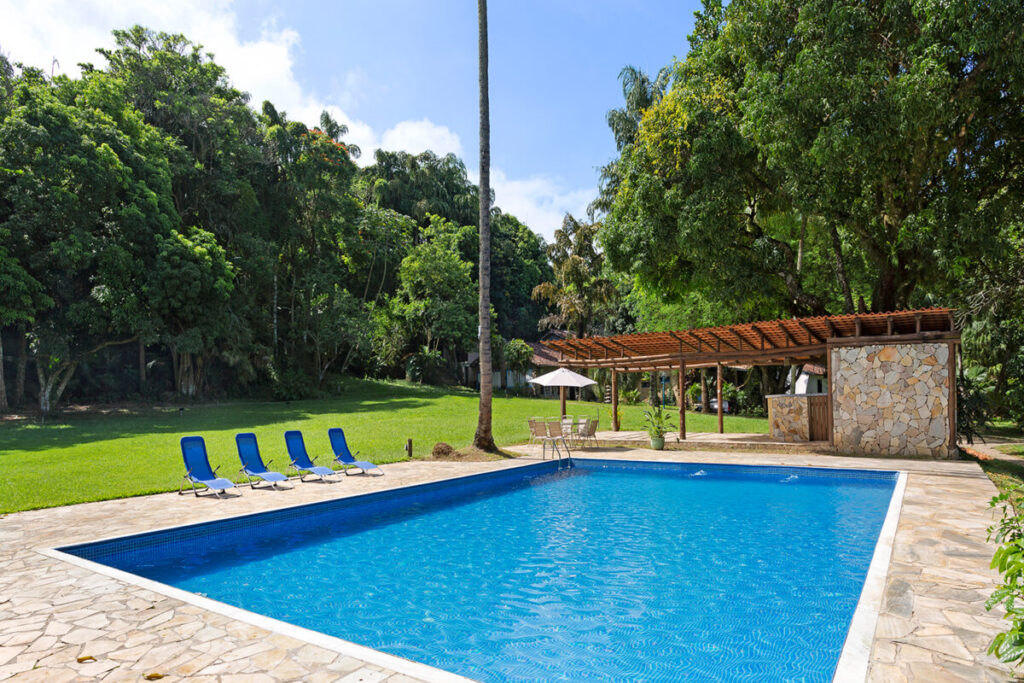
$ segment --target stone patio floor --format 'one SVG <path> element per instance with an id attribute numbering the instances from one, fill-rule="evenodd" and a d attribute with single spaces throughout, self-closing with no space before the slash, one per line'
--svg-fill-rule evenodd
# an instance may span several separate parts
<path id="1" fill-rule="evenodd" d="M 386 477 L 349 477 L 336 484 L 293 483 L 291 491 L 245 490 L 241 497 L 223 500 L 164 494 L 17 513 L 0 518 L 0 680 L 35 681 L 140 681 L 147 674 L 162 674 L 164 681 L 282 681 L 409 682 L 417 679 L 297 639 L 254 626 L 42 554 L 41 549 L 177 524 L 197 522 L 521 465 L 536 461 L 541 447 L 514 447 L 526 457 L 492 462 L 405 462 L 385 465 Z M 868 675 L 870 681 L 1010 681 L 1010 671 L 984 653 L 992 636 L 1002 628 L 1002 620 L 982 607 L 998 577 L 987 568 L 993 549 L 984 539 L 992 518 L 987 502 L 996 490 L 975 463 L 868 459 L 802 454 L 659 452 L 641 449 L 594 449 L 575 456 L 701 462 L 900 469 L 909 474 Z"/>

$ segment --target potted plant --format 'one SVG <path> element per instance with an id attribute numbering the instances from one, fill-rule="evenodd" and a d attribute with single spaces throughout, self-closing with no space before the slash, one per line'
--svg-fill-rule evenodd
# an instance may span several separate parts
<path id="1" fill-rule="evenodd" d="M 657 450 L 663 450 L 665 442 L 665 435 L 668 430 L 667 418 L 660 405 L 652 411 L 644 411 L 644 417 L 647 430 L 651 440 L 651 448 Z"/>

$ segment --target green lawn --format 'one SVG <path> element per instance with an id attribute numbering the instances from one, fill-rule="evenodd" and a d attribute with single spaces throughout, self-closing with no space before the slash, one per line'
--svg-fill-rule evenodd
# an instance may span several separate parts
<path id="1" fill-rule="evenodd" d="M 997 450 L 1005 454 L 1024 457 L 1024 444 L 1012 444 L 1008 445 L 996 446 Z"/>
<path id="2" fill-rule="evenodd" d="M 183 471 L 178 441 L 184 435 L 199 434 L 205 437 L 212 465 L 221 467 L 221 474 L 238 481 L 238 462 L 234 442 L 235 432 L 255 431 L 265 460 L 273 459 L 271 467 L 283 471 L 288 461 L 284 451 L 283 431 L 301 428 L 310 454 L 323 463 L 330 457 L 327 428 L 343 426 L 353 451 L 361 451 L 360 457 L 379 463 L 404 459 L 406 438 L 413 438 L 415 457 L 428 456 L 434 443 L 445 440 L 458 448 L 470 444 L 476 425 L 477 395 L 463 390 L 447 390 L 404 383 L 351 380 L 340 398 L 282 403 L 229 403 L 187 405 L 180 416 L 177 407 L 144 409 L 132 414 L 72 416 L 43 425 L 32 422 L 0 423 L 0 513 L 175 490 Z M 554 417 L 558 412 L 557 400 L 496 398 L 494 402 L 494 437 L 500 446 L 525 441 L 528 436 L 526 419 L 533 416 Z M 570 402 L 568 412 L 581 416 L 600 416 L 602 430 L 610 427 L 610 405 Z M 725 429 L 730 432 L 767 432 L 767 420 L 726 416 Z M 623 429 L 641 429 L 644 406 L 622 406 Z M 687 414 L 688 431 L 715 431 L 715 415 Z"/>

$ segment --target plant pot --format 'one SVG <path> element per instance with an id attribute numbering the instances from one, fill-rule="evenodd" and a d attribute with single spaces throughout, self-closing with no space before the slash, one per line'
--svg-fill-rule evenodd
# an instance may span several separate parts
<path id="1" fill-rule="evenodd" d="M 664 436 L 656 437 L 652 436 L 650 440 L 651 440 L 651 448 L 655 450 L 664 450 L 665 440 Z"/>

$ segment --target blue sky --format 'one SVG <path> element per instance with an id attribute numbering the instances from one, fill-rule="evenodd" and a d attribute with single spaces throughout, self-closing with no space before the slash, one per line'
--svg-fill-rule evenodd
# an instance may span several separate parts
<path id="1" fill-rule="evenodd" d="M 294 117 L 314 124 L 317 111 L 325 106 L 351 127 L 351 138 L 365 149 L 367 162 L 374 147 L 453 151 L 462 156 L 475 179 L 477 162 L 477 99 L 476 4 L 467 0 L 397 0 L 281 3 L 264 0 L 184 0 L 162 4 L 111 0 L 19 2 L 0 0 L 0 49 L 14 59 L 47 67 L 55 56 L 65 72 L 76 73 L 79 60 L 99 61 L 92 48 L 110 44 L 109 30 L 137 22 L 158 29 L 184 32 L 213 52 L 239 86 L 253 93 L 254 100 L 270 99 Z M 578 0 L 491 1 L 490 6 L 492 169 L 498 204 L 549 238 L 565 211 L 581 212 L 596 192 L 598 168 L 616 155 L 605 121 L 606 110 L 622 104 L 618 72 L 628 63 L 652 72 L 684 53 L 697 2 Z"/>

